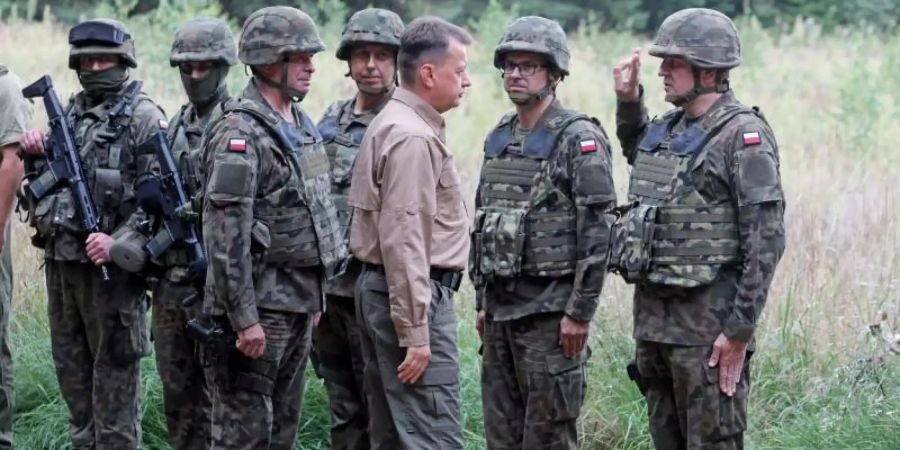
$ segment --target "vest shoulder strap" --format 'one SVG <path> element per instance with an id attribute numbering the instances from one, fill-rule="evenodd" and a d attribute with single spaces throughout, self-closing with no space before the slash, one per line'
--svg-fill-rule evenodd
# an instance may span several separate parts
<path id="1" fill-rule="evenodd" d="M 515 112 L 509 112 L 504 115 L 486 139 L 484 149 L 486 157 L 496 157 L 503 153 L 508 144 L 512 141 L 513 135 L 511 126 L 513 118 L 515 117 Z"/>
<path id="2" fill-rule="evenodd" d="M 585 114 L 579 112 L 568 110 L 561 110 L 557 115 L 545 122 L 539 123 L 537 127 L 525 137 L 523 144 L 523 154 L 534 159 L 550 159 L 556 152 L 557 143 L 566 128 L 577 121 L 582 120 L 593 121 L 590 117 Z"/>

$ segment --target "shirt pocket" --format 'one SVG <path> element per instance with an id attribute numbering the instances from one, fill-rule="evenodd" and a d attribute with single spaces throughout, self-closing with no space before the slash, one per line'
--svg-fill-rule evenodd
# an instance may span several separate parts
<path id="1" fill-rule="evenodd" d="M 437 213 L 439 218 L 446 220 L 459 220 L 463 215 L 463 207 L 460 190 L 460 179 L 452 160 L 447 160 L 439 178 L 436 198 L 437 202 Z"/>

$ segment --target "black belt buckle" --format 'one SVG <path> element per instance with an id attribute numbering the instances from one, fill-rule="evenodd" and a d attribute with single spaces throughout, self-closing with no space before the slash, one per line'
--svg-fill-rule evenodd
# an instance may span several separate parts
<path id="1" fill-rule="evenodd" d="M 462 281 L 463 275 L 463 271 L 457 271 L 437 269 L 432 269 L 430 277 L 445 287 L 447 287 L 455 292 L 458 291 Z"/>

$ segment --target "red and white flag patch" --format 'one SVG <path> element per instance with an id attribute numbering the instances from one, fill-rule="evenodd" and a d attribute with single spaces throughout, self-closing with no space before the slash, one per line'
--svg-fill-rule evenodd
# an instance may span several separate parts
<path id="1" fill-rule="evenodd" d="M 759 132 L 749 132 L 743 134 L 743 141 L 744 145 L 756 145 L 761 143 L 761 138 Z"/>
<path id="2" fill-rule="evenodd" d="M 595 152 L 597 149 L 597 145 L 595 140 L 591 139 L 592 140 L 586 140 L 580 141 L 580 149 L 582 153 L 586 153 Z"/>
<path id="3" fill-rule="evenodd" d="M 158 122 L 159 128 L 162 130 L 167 130 L 169 126 L 169 124 L 166 120 L 160 119 Z"/>
<path id="4" fill-rule="evenodd" d="M 230 139 L 229 141 L 228 150 L 232 152 L 246 152 L 246 139 Z"/>

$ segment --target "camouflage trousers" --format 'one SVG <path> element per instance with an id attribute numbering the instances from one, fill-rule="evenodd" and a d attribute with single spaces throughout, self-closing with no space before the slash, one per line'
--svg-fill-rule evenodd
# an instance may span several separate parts
<path id="1" fill-rule="evenodd" d="M 259 322 L 265 332 L 266 346 L 263 356 L 256 360 L 251 360 L 233 349 L 227 357 L 218 359 L 211 365 L 207 379 L 210 383 L 212 403 L 211 423 L 212 449 L 243 450 L 292 450 L 299 424 L 306 366 L 310 348 L 311 318 L 309 314 L 277 311 L 258 308 Z"/>
<path id="2" fill-rule="evenodd" d="M 719 369 L 707 367 L 711 346 L 693 347 L 681 346 L 645 341 L 637 341 L 636 361 L 647 401 L 651 435 L 657 450 L 743 450 L 743 433 L 746 428 L 746 411 L 750 385 L 748 356 L 734 397 L 728 397 L 720 392 L 718 381 Z"/>
<path id="3" fill-rule="evenodd" d="M 587 347 L 578 358 L 566 359 L 559 344 L 560 324 L 564 312 L 534 314 L 510 321 L 494 321 L 490 316 L 486 317 L 483 341 L 482 384 L 483 406 L 487 447 L 492 450 L 578 449 L 576 422 L 580 414 L 586 388 L 585 363 L 590 353 Z"/>
<path id="4" fill-rule="evenodd" d="M 102 281 L 100 270 L 91 263 L 45 260 L 49 323 L 51 335 L 52 354 L 60 389 L 70 413 L 70 433 L 73 449 L 132 449 L 140 447 L 141 433 L 140 358 L 148 354 L 150 347 L 146 316 L 146 298 L 142 280 L 109 264 L 109 281 Z"/>
<path id="5" fill-rule="evenodd" d="M 355 294 L 357 314 L 362 333 L 362 348 L 365 361 L 365 388 L 370 417 L 369 428 L 371 448 L 377 450 L 420 450 L 463 449 L 460 415 L 459 368 L 457 338 L 457 320 L 453 308 L 452 291 L 432 280 L 432 295 L 428 318 L 431 355 L 427 369 L 420 379 L 413 385 L 402 384 L 398 379 L 397 368 L 405 358 L 406 350 L 400 346 L 391 317 L 387 282 L 381 267 L 368 265 L 357 281 Z"/>
<path id="6" fill-rule="evenodd" d="M 168 441 L 174 450 L 204 449 L 208 446 L 210 400 L 203 369 L 195 343 L 186 335 L 185 325 L 188 320 L 199 316 L 202 310 L 202 297 L 189 307 L 182 306 L 182 300 L 196 293 L 196 287 L 189 285 L 177 284 L 161 279 L 153 291 L 153 306 L 152 321 L 156 362 L 163 389 L 164 411 L 167 427 Z"/>
<path id="7" fill-rule="evenodd" d="M 5 238 L 2 251 L 0 255 L 0 449 L 11 449 L 13 444 L 13 415 L 14 409 L 13 364 L 9 341 L 8 330 L 12 304 L 13 282 L 10 231 L 11 226 L 7 226 L 5 232 Z"/>
<path id="8" fill-rule="evenodd" d="M 326 309 L 313 333 L 313 349 L 311 357 L 317 374 L 323 379 L 330 400 L 331 418 L 331 449 L 336 450 L 364 450 L 369 448 L 368 416 L 363 385 L 364 367 L 360 339 L 360 330 L 357 320 L 353 298 L 330 295 L 326 296 Z"/>

